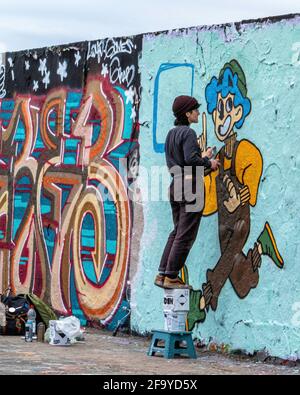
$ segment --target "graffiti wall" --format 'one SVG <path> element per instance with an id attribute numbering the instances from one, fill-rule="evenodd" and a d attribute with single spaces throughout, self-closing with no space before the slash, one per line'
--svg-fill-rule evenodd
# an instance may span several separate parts
<path id="1" fill-rule="evenodd" d="M 172 104 L 176 95 L 193 95 L 201 102 L 199 123 L 193 125 L 201 150 L 214 146 L 221 165 L 217 171 L 208 173 L 198 181 L 203 184 L 204 198 L 203 210 L 198 236 L 180 274 L 183 280 L 192 286 L 187 327 L 201 341 L 253 353 L 259 350 L 283 358 L 299 358 L 300 294 L 298 202 L 298 181 L 300 177 L 300 158 L 297 148 L 300 144 L 298 99 L 300 91 L 300 15 L 290 16 L 207 27 L 203 26 L 130 37 L 125 37 L 5 54 L 0 57 L 0 286 L 2 293 L 9 285 L 15 293 L 34 292 L 61 314 L 75 314 L 84 323 L 92 319 L 112 329 L 125 320 L 130 310 L 130 329 L 142 334 L 164 327 L 163 290 L 153 284 L 165 245 L 173 226 L 167 192 L 171 179 L 165 165 L 165 138 L 173 125 Z"/>
<path id="2" fill-rule="evenodd" d="M 173 124 L 172 103 L 176 95 L 193 95 L 201 102 L 199 123 L 192 125 L 203 148 L 216 146 L 216 156 L 220 161 L 220 169 L 204 176 L 205 192 L 204 210 L 197 237 L 180 276 L 194 288 L 190 293 L 190 311 L 188 317 L 188 329 L 205 344 L 223 345 L 228 349 L 239 349 L 251 353 L 258 350 L 284 358 L 299 358 L 299 269 L 298 216 L 297 181 L 299 177 L 299 136 L 300 115 L 297 102 L 300 89 L 299 59 L 300 21 L 298 16 L 216 26 L 186 29 L 145 35 L 143 39 L 142 58 L 140 64 L 143 91 L 140 112 L 140 123 L 150 122 L 140 128 L 140 167 L 165 165 L 164 144 L 166 136 Z M 163 290 L 153 285 L 163 251 L 173 226 L 169 201 L 153 201 L 146 192 L 144 227 L 142 237 L 139 269 L 134 282 L 132 300 L 133 305 L 132 326 L 142 333 L 164 327 L 163 304 Z M 166 179 L 164 185 L 168 188 L 170 180 Z"/>
<path id="3" fill-rule="evenodd" d="M 14 293 L 25 293 L 32 292 L 49 303 L 60 314 L 75 314 L 83 320 L 96 318 L 104 324 L 110 322 L 124 303 L 129 269 L 129 257 L 132 226 L 132 208 L 127 197 L 130 180 L 127 166 L 135 166 L 138 155 L 138 117 L 140 89 L 140 80 L 137 61 L 141 46 L 141 37 L 121 39 L 110 39 L 51 49 L 28 51 L 21 53 L 7 53 L 1 63 L 1 86 L 0 117 L 1 127 L 0 170 L 0 287 L 3 292 L 9 285 Z"/>

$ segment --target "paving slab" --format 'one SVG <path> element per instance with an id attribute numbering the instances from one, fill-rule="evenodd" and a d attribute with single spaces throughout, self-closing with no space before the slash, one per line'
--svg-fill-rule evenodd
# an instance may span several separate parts
<path id="1" fill-rule="evenodd" d="M 85 340 L 69 346 L 56 346 L 38 342 L 26 343 L 21 337 L 11 336 L 0 336 L 0 354 L 1 358 L 0 375 L 300 375 L 300 366 L 293 367 L 276 365 L 268 363 L 254 361 L 251 357 L 245 358 L 197 349 L 197 359 L 191 359 L 187 357 L 177 357 L 173 359 L 166 359 L 160 355 L 149 357 L 147 353 L 151 338 L 128 335 L 120 333 L 116 336 L 112 336 L 111 332 L 88 328 L 85 334 Z"/>

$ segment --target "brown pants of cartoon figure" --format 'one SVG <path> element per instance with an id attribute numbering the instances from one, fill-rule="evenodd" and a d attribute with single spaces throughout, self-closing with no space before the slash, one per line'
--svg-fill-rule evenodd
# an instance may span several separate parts
<path id="1" fill-rule="evenodd" d="M 240 298 L 244 298 L 249 292 L 253 288 L 257 286 L 259 278 L 259 274 L 257 269 L 255 270 L 253 265 L 254 255 L 257 255 L 257 247 L 249 250 L 247 256 L 243 252 L 242 250 L 248 238 L 250 226 L 250 218 L 247 216 L 246 218 L 237 220 L 231 227 L 224 225 L 220 224 L 220 238 L 221 256 L 215 268 L 207 271 L 207 280 L 210 284 L 212 296 L 209 303 L 211 306 L 212 310 L 216 310 L 219 295 L 227 279 L 229 278 L 234 289 Z"/>

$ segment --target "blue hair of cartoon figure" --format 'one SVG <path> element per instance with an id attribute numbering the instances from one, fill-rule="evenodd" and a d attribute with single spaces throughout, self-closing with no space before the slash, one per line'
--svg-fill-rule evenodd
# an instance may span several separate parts
<path id="1" fill-rule="evenodd" d="M 241 119 L 235 124 L 236 128 L 241 128 L 243 124 L 245 119 L 249 114 L 251 110 L 251 103 L 248 98 L 243 96 L 239 88 L 238 83 L 238 77 L 237 73 L 233 74 L 231 69 L 228 66 L 225 70 L 221 81 L 214 77 L 210 81 L 205 90 L 205 96 L 207 104 L 208 113 L 212 114 L 217 107 L 218 95 L 220 92 L 223 99 L 229 94 L 234 95 L 234 106 L 242 105 L 243 110 L 243 114 Z"/>

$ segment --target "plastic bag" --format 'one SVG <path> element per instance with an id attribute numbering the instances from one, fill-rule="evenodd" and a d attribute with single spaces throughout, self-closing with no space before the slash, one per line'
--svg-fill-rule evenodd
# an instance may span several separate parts
<path id="1" fill-rule="evenodd" d="M 49 343 L 50 341 L 50 328 L 46 328 L 48 329 L 45 331 L 44 340 L 44 342 Z"/>
<path id="2" fill-rule="evenodd" d="M 57 331 L 59 331 L 63 333 L 69 338 L 74 338 L 80 335 L 80 320 L 74 316 L 69 316 L 71 317 L 61 318 L 60 320 L 56 321 L 56 327 Z"/>

